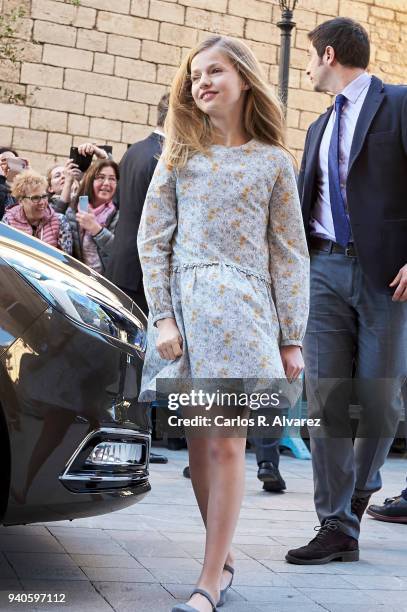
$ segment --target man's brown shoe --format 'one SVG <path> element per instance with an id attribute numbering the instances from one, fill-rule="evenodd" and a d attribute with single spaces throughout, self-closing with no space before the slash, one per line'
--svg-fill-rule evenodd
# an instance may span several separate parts
<path id="1" fill-rule="evenodd" d="M 385 499 L 383 506 L 377 505 L 370 505 L 367 511 L 367 514 L 378 520 L 389 522 L 400 523 L 407 524 L 407 498 L 404 497 L 404 490 L 401 495 L 391 498 Z"/>
<path id="2" fill-rule="evenodd" d="M 314 565 L 325 564 L 331 561 L 339 561 L 350 562 L 359 560 L 359 554 L 358 541 L 354 538 L 340 531 L 337 521 L 330 520 L 320 527 L 314 529 L 319 531 L 317 536 L 306 545 L 297 549 L 293 549 L 288 552 L 285 558 L 290 563 L 302 565 Z"/>
<path id="3" fill-rule="evenodd" d="M 351 505 L 351 509 L 352 513 L 358 517 L 359 522 L 361 522 L 364 513 L 368 505 L 371 496 L 369 495 L 364 497 L 360 497 L 352 496 Z"/>

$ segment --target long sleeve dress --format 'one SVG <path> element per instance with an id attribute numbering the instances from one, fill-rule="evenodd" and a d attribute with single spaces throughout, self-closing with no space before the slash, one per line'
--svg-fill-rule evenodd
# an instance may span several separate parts
<path id="1" fill-rule="evenodd" d="M 301 345 L 307 323 L 309 300 L 309 259 L 293 166 L 288 154 L 280 148 L 252 140 L 242 146 L 232 147 L 213 145 L 208 155 L 194 154 L 182 170 L 169 171 L 161 158 L 158 164 L 147 194 L 138 235 L 138 250 L 143 271 L 145 292 L 150 311 L 147 336 L 147 346 L 139 400 L 146 401 L 154 400 L 157 380 L 171 378 L 213 379 L 226 378 L 253 379 L 286 378 L 278 347 L 288 345 Z M 154 323 L 165 317 L 174 317 L 183 340 L 183 355 L 172 361 L 161 359 L 156 348 L 158 330 Z"/>

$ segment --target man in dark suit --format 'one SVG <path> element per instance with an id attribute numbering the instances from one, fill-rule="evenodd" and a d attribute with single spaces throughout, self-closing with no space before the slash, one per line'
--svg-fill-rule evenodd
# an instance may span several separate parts
<path id="1" fill-rule="evenodd" d="M 117 194 L 117 201 L 120 211 L 120 216 L 115 235 L 114 250 L 107 271 L 107 277 L 130 297 L 148 317 L 148 308 L 144 292 L 142 272 L 137 249 L 137 235 L 141 216 L 147 191 L 161 152 L 164 137 L 163 128 L 168 109 L 169 94 L 165 94 L 160 99 L 157 109 L 157 128 L 145 139 L 134 144 L 127 150 L 120 163 L 120 179 Z M 161 455 L 150 453 L 150 463 L 165 463 L 169 460 Z"/>
<path id="2" fill-rule="evenodd" d="M 369 61 L 369 38 L 363 27 L 351 19 L 335 18 L 316 27 L 310 34 L 310 58 L 307 71 L 315 90 L 335 94 L 335 103 L 309 127 L 299 181 L 299 188 L 311 257 L 311 291 L 310 314 L 304 348 L 309 417 L 321 418 L 321 427 L 311 428 L 311 441 L 316 509 L 321 526 L 318 535 L 305 546 L 287 552 L 286 561 L 298 564 L 322 564 L 333 560 L 356 561 L 359 557 L 358 540 L 361 520 L 371 494 L 381 488 L 380 469 L 386 458 L 402 411 L 401 388 L 407 372 L 407 87 L 384 84 L 366 71 Z M 353 393 L 362 408 L 357 437 L 353 445 L 349 419 L 349 406 Z"/>
<path id="3" fill-rule="evenodd" d="M 148 310 L 143 288 L 142 272 L 137 249 L 137 235 L 144 202 L 148 188 L 161 152 L 164 134 L 162 130 L 167 112 L 169 95 L 165 94 L 159 101 L 157 112 L 157 128 L 145 139 L 132 145 L 127 151 L 120 162 L 120 179 L 118 189 L 117 200 L 120 210 L 120 216 L 115 237 L 114 250 L 107 272 L 107 277 L 133 299 L 147 316 Z"/>

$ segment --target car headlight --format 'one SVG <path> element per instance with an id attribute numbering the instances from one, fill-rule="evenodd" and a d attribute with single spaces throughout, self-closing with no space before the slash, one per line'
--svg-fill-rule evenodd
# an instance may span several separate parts
<path id="1" fill-rule="evenodd" d="M 129 345 L 143 355 L 146 347 L 146 334 L 145 327 L 139 318 L 125 308 L 116 295 L 98 281 L 97 275 L 91 276 L 85 276 L 77 270 L 73 270 L 67 266 L 63 268 L 60 263 L 36 253 L 35 261 L 24 251 L 15 252 L 11 250 L 5 254 L 2 250 L 2 256 L 28 283 L 32 285 L 51 306 L 81 325 L 85 326 Z"/>

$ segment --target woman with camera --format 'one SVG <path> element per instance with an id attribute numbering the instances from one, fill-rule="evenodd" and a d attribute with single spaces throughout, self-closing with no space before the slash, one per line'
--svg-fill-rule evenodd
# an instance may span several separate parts
<path id="1" fill-rule="evenodd" d="M 86 141 L 77 147 L 72 147 L 70 153 L 70 158 L 66 161 L 64 165 L 56 164 L 48 169 L 46 176 L 48 184 L 49 202 L 56 212 L 65 213 L 68 207 L 77 195 L 82 177 L 84 172 L 88 169 L 92 162 L 93 156 L 98 160 L 111 159 L 111 157 L 106 150 Z"/>
<path id="2" fill-rule="evenodd" d="M 117 164 L 109 159 L 103 159 L 92 164 L 83 177 L 76 200 L 67 210 L 67 215 L 73 235 L 73 253 L 75 257 L 99 273 L 104 274 L 113 247 L 114 235 L 119 216 L 119 212 L 113 201 L 119 178 L 119 169 Z"/>

